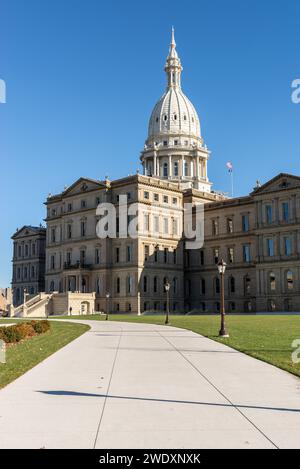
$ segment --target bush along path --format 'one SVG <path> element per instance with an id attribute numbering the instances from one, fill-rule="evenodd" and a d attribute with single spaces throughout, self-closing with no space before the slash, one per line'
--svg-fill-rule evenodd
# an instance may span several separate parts
<path id="1" fill-rule="evenodd" d="M 36 321 L 22 322 L 18 324 L 9 326 L 5 328 L 0 328 L 0 340 L 3 340 L 7 344 L 14 344 L 24 340 L 30 339 L 34 336 L 44 333 L 50 330 L 50 323 L 46 319 L 42 321 Z"/>

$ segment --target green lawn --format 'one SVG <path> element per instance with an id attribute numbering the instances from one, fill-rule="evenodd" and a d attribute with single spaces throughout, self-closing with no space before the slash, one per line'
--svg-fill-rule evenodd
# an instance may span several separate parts
<path id="1" fill-rule="evenodd" d="M 254 357 L 265 361 L 294 374 L 300 377 L 300 363 L 294 365 L 291 358 L 291 354 L 295 349 L 290 346 L 294 339 L 300 339 L 300 316 L 291 315 L 287 316 L 254 315 L 244 316 L 240 315 L 226 316 L 226 323 L 231 337 L 227 339 L 222 339 L 218 338 L 218 334 L 220 323 L 220 319 L 218 315 L 210 316 L 170 316 L 170 325 L 188 329 L 217 341 L 221 342 Z M 138 322 L 158 324 L 164 324 L 164 316 L 150 316 L 118 315 L 113 314 L 109 316 L 109 321 L 117 321 Z M 84 319 L 105 320 L 105 316 L 94 315 L 88 316 L 72 316 L 73 319 Z"/>
<path id="2" fill-rule="evenodd" d="M 6 354 L 6 364 L 0 364 L 0 388 L 5 386 L 49 356 L 88 330 L 89 326 L 78 324 L 56 321 L 51 321 L 51 330 L 45 333 L 27 340 L 18 344 L 8 347 Z M 0 323 L 18 322 L 12 319 L 6 320 L 0 320 Z"/>

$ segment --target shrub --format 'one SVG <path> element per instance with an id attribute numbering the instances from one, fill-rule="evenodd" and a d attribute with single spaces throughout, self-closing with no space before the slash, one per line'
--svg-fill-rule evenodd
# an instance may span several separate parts
<path id="1" fill-rule="evenodd" d="M 40 334 L 46 332 L 50 329 L 50 323 L 46 320 L 38 321 L 32 320 L 34 321 L 24 322 L 4 328 L 0 328 L 0 339 L 5 341 L 7 343 L 14 343 L 18 342 L 23 339 L 29 338 L 37 334 Z"/>
<path id="2" fill-rule="evenodd" d="M 35 335 L 35 331 L 32 325 L 31 324 L 26 322 L 27 323 L 21 323 L 15 326 L 21 335 L 22 337 L 22 339 L 29 337 L 31 337 Z"/>
<path id="3" fill-rule="evenodd" d="M 30 323 L 34 329 L 34 331 L 38 334 L 40 334 L 46 332 L 50 329 L 50 325 L 49 321 L 45 320 L 41 320 L 43 321 L 31 321 L 31 323 Z"/>

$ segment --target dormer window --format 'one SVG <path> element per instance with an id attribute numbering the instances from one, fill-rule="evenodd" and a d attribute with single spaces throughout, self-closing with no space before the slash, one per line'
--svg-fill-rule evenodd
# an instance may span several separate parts
<path id="1" fill-rule="evenodd" d="M 185 121 L 187 120 L 187 116 L 185 114 L 183 118 L 184 118 L 184 122 Z"/>
<path id="2" fill-rule="evenodd" d="M 156 120 L 156 124 L 157 123 L 159 122 L 159 118 L 157 116 L 155 120 Z"/>
<path id="3" fill-rule="evenodd" d="M 177 120 L 177 114 L 174 114 L 174 120 Z"/>
<path id="4" fill-rule="evenodd" d="M 166 122 L 168 118 L 166 114 L 165 114 L 163 118 L 165 122 Z"/>

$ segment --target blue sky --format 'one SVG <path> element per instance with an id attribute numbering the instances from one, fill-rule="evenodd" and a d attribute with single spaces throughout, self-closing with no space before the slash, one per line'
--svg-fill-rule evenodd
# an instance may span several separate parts
<path id="1" fill-rule="evenodd" d="M 164 90 L 166 81 L 163 69 L 170 39 L 170 28 L 174 25 L 178 51 L 184 68 L 182 79 L 183 89 L 198 111 L 205 141 L 212 152 L 209 168 L 209 176 L 217 190 L 230 191 L 230 180 L 224 164 L 231 159 L 235 170 L 235 195 L 243 195 L 251 191 L 257 178 L 263 182 L 280 172 L 300 173 L 300 104 L 296 105 L 291 102 L 291 82 L 300 76 L 299 44 L 300 18 L 300 1 L 216 0 L 157 1 L 43 0 L 5 0 L 1 3 L 0 28 L 0 76 L 7 84 L 7 104 L 0 104 L 1 212 L 0 249 L 0 286 L 7 286 L 11 279 L 11 234 L 24 224 L 39 225 L 45 214 L 44 202 L 48 192 L 57 193 L 81 176 L 103 179 L 106 174 L 112 179 L 135 173 L 139 165 L 139 153 L 146 137 L 148 121 L 152 108 Z"/>

